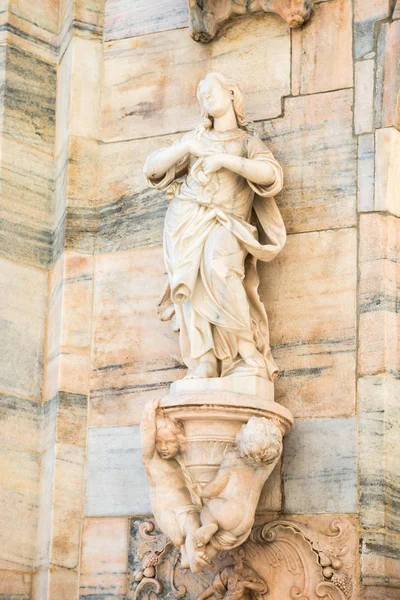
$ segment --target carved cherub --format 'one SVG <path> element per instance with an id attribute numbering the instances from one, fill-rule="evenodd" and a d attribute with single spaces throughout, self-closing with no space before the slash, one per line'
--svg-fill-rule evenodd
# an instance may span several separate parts
<path id="1" fill-rule="evenodd" d="M 208 560 L 200 543 L 195 543 L 194 535 L 200 526 L 199 514 L 201 502 L 186 470 L 182 455 L 185 439 L 182 424 L 172 419 L 164 417 L 157 413 L 159 406 L 159 399 L 146 404 L 141 418 L 141 442 L 143 462 L 149 480 L 151 504 L 154 516 L 160 528 L 171 540 L 173 544 L 181 549 L 182 559 L 182 566 L 187 569 L 190 565 L 192 572 L 196 573 L 209 564 Z"/>
<path id="2" fill-rule="evenodd" d="M 242 544 L 248 537 L 254 522 L 255 512 L 263 485 L 275 466 L 282 452 L 282 435 L 280 430 L 273 422 L 261 417 L 251 417 L 238 433 L 235 446 L 226 453 L 216 475 L 203 489 L 200 494 L 204 504 L 200 514 L 201 526 L 195 533 L 196 543 L 200 549 L 207 543 L 206 553 L 210 560 L 219 551 L 230 550 Z"/>
<path id="3" fill-rule="evenodd" d="M 213 584 L 198 597 L 198 600 L 205 600 L 211 597 L 216 597 L 222 600 L 264 600 L 264 595 L 268 593 L 268 587 L 264 580 L 261 579 L 255 570 L 248 565 L 244 558 L 244 550 L 232 551 L 231 556 L 234 562 L 234 565 L 227 566 L 220 571 L 213 580 Z"/>

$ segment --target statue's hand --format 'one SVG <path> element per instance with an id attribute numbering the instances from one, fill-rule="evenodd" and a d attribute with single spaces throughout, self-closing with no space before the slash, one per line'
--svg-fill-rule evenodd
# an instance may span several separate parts
<path id="1" fill-rule="evenodd" d="M 203 172 L 207 175 L 211 174 L 219 170 L 224 167 L 224 160 L 225 156 L 222 152 L 208 157 L 204 158 L 202 166 L 203 168 Z"/>
<path id="2" fill-rule="evenodd" d="M 204 141 L 196 139 L 186 141 L 187 153 L 196 157 L 205 157 L 216 153 L 215 147 L 208 143 Z"/>

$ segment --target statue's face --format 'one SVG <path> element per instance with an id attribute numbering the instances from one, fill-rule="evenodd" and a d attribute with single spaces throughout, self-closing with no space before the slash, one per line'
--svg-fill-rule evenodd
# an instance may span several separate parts
<path id="1" fill-rule="evenodd" d="M 156 439 L 156 450 L 159 455 L 162 459 L 167 460 L 174 458 L 179 452 L 179 443 L 177 437 L 169 429 L 164 428 L 157 430 Z"/>
<path id="2" fill-rule="evenodd" d="M 232 96 L 230 91 L 224 87 L 218 79 L 210 78 L 205 80 L 200 84 L 199 93 L 202 105 L 208 114 L 213 117 L 216 118 L 224 116 L 231 108 L 232 104 Z"/>

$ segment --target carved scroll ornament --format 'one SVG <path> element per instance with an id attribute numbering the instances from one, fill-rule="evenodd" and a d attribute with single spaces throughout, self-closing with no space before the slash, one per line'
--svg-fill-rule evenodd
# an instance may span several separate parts
<path id="1" fill-rule="evenodd" d="M 192 38 L 196 41 L 206 43 L 212 41 L 215 37 L 221 25 L 233 16 L 254 13 L 264 12 L 277 14 L 292 28 L 300 27 L 311 18 L 313 10 L 313 0 L 200 0 L 188 0 L 189 8 L 190 30 Z"/>
<path id="2" fill-rule="evenodd" d="M 356 555 L 354 526 L 344 517 L 332 521 L 327 531 L 316 530 L 294 520 L 277 520 L 254 528 L 250 538 L 241 548 L 218 557 L 211 569 L 196 575 L 181 568 L 175 548 L 164 535 L 156 531 L 152 522 L 134 520 L 132 525 L 130 543 L 129 600 L 155 600 L 159 598 L 170 600 L 212 600 L 216 599 L 235 600 L 281 600 L 285 599 L 310 600 L 355 600 L 356 591 L 353 585 Z M 152 563 L 154 571 L 146 571 L 148 563 Z"/>

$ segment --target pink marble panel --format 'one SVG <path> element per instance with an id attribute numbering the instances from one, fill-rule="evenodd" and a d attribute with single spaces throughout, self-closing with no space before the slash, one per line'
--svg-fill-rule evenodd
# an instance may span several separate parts
<path id="1" fill-rule="evenodd" d="M 147 248 L 100 255 L 96 256 L 93 326 L 93 357 L 91 374 L 89 420 L 89 425 L 125 425 L 138 423 L 141 408 L 147 399 L 156 397 L 166 392 L 170 383 L 183 376 L 185 372 L 181 362 L 177 334 L 172 332 L 170 324 L 159 322 L 156 313 L 156 305 L 166 280 L 162 250 L 158 248 Z"/>
<path id="2" fill-rule="evenodd" d="M 127 592 L 127 571 L 129 522 L 127 518 L 86 518 L 84 522 L 83 533 L 80 584 L 80 598 L 91 600 L 93 596 L 100 595 L 115 600 L 124 599 Z"/>
<path id="3" fill-rule="evenodd" d="M 356 302 L 357 258 L 355 229 L 340 230 L 290 235 L 282 253 L 272 263 L 260 263 L 260 293 L 266 307 L 270 323 L 272 350 L 281 372 L 275 383 L 276 400 L 288 407 L 296 417 L 331 417 L 353 415 L 355 400 Z"/>
<path id="4" fill-rule="evenodd" d="M 238 78 L 244 90 L 248 114 L 251 119 L 262 119 L 275 117 L 281 113 L 281 98 L 290 92 L 290 34 L 287 26 L 279 17 L 262 15 L 247 19 L 234 19 L 227 26 L 223 36 L 207 45 L 198 44 L 191 39 L 186 28 L 107 43 L 104 48 L 103 139 L 107 141 L 147 137 L 191 129 L 198 123 L 199 110 L 195 96 L 198 82 L 208 71 L 217 70 Z"/>
<path id="5" fill-rule="evenodd" d="M 314 15 L 304 28 L 297 29 L 292 32 L 292 91 L 293 95 L 314 93 L 351 87 L 353 83 L 352 50 L 352 12 L 351 3 L 347 0 L 336 0 L 316 5 Z"/>

